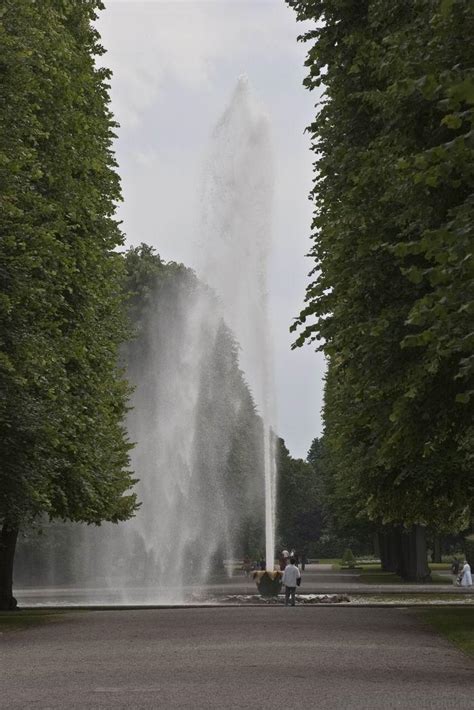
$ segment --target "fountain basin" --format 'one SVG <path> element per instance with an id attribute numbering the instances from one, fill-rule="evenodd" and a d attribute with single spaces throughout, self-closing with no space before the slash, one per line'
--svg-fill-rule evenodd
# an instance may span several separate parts
<path id="1" fill-rule="evenodd" d="M 214 603 L 218 603 L 233 605 L 246 605 L 250 606 L 263 605 L 275 606 L 284 604 L 284 595 L 272 596 L 263 596 L 259 594 L 234 594 L 222 597 L 218 600 L 214 599 Z M 297 606 L 329 605 L 338 604 L 348 605 L 354 600 L 346 594 L 297 594 L 295 598 Z"/>

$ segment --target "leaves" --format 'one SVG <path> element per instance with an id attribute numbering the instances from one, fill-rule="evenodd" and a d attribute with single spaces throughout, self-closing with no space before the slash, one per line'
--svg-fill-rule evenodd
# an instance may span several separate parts
<path id="1" fill-rule="evenodd" d="M 191 492 L 180 507 L 180 514 L 184 516 L 189 509 L 197 508 L 211 535 L 222 537 L 222 530 L 226 530 L 229 538 L 239 543 L 238 553 L 255 556 L 260 554 L 264 535 L 264 456 L 263 427 L 249 388 L 239 367 L 238 356 L 239 347 L 232 333 L 221 318 L 218 300 L 213 291 L 200 282 L 192 270 L 174 262 L 164 262 L 152 247 L 143 244 L 125 253 L 126 285 L 130 318 L 135 327 L 135 337 L 125 348 L 128 377 L 137 384 L 137 399 L 142 410 L 149 407 L 149 430 L 140 426 L 137 455 L 148 440 L 169 449 L 171 443 L 162 440 L 156 430 L 158 409 L 160 421 L 166 418 L 175 406 L 175 396 L 181 389 L 155 384 L 161 380 L 156 373 L 162 362 L 166 379 L 170 377 L 170 362 L 174 362 L 175 376 L 181 378 L 191 352 L 199 364 L 198 385 L 192 452 L 187 452 L 186 464 L 191 467 Z M 202 338 L 198 348 L 190 339 L 192 329 L 197 326 Z M 152 397 L 149 388 L 154 381 L 155 386 Z M 172 456 L 180 456 L 179 452 L 172 452 Z"/>
<path id="2" fill-rule="evenodd" d="M 412 523 L 422 522 L 455 528 L 461 519 L 461 501 L 474 498 L 472 474 L 472 392 L 474 372 L 470 337 L 474 292 L 472 248 L 474 241 L 473 109 L 472 98 L 474 56 L 470 30 L 474 22 L 474 6 L 466 0 L 453 2 L 385 3 L 380 0 L 350 4 L 339 0 L 288 0 L 300 19 L 313 19 L 318 25 L 302 38 L 310 44 L 307 63 L 312 72 L 305 84 L 310 90 L 321 85 L 324 91 L 321 107 L 309 129 L 316 158 L 312 258 L 317 279 L 308 286 L 304 309 L 292 328 L 298 333 L 295 346 L 317 341 L 330 360 L 324 407 L 326 452 L 330 458 L 338 505 L 350 501 L 355 512 L 377 520 Z"/>
<path id="3" fill-rule="evenodd" d="M 96 69 L 94 55 L 99 54 L 98 34 L 91 24 L 101 3 L 5 1 L 0 22 L 0 182 L 2 186 L 0 218 L 0 421 L 0 520 L 12 526 L 25 525 L 40 514 L 95 523 L 128 518 L 136 508 L 134 495 L 128 492 L 134 481 L 128 468 L 128 444 L 122 424 L 127 405 L 128 388 L 118 364 L 118 347 L 127 335 L 123 304 L 123 261 L 115 250 L 124 239 L 113 216 L 120 189 L 112 148 L 111 120 L 104 72 Z"/>

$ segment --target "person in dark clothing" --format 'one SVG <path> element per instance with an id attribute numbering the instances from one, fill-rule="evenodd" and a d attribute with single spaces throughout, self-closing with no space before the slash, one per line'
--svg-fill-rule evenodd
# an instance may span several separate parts
<path id="1" fill-rule="evenodd" d="M 305 567 L 307 563 L 307 557 L 306 552 L 303 551 L 301 555 L 301 570 L 304 571 L 305 571 Z"/>

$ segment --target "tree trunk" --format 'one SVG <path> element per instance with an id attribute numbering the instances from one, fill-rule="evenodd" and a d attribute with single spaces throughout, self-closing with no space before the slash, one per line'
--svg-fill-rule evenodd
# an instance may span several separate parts
<path id="1" fill-rule="evenodd" d="M 387 534 L 382 530 L 378 532 L 378 542 L 379 554 L 381 562 L 381 567 L 382 571 L 388 571 L 387 565 L 388 561 L 387 546 Z"/>
<path id="2" fill-rule="evenodd" d="M 399 573 L 401 561 L 401 556 L 400 531 L 398 527 L 392 526 L 384 526 L 379 533 L 379 539 L 381 566 L 383 571 L 390 572 Z"/>
<path id="3" fill-rule="evenodd" d="M 402 563 L 401 560 L 401 544 L 400 531 L 398 527 L 391 527 L 388 538 L 388 558 L 387 571 L 399 574 L 400 567 Z"/>
<path id="4" fill-rule="evenodd" d="M 380 541 L 380 533 L 376 532 L 373 535 L 373 543 L 374 557 L 378 559 L 381 559 L 382 554 L 381 550 Z"/>
<path id="5" fill-rule="evenodd" d="M 442 559 L 441 548 L 441 540 L 439 535 L 435 534 L 434 536 L 433 547 L 434 545 L 433 553 L 433 557 L 432 561 L 435 563 L 441 563 Z"/>
<path id="6" fill-rule="evenodd" d="M 7 527 L 4 523 L 0 533 L 0 610 L 12 610 L 16 608 L 17 602 L 13 595 L 13 570 L 14 558 L 18 533 L 18 528 Z"/>
<path id="7" fill-rule="evenodd" d="M 400 558 L 401 564 L 398 572 L 404 581 L 423 583 L 430 581 L 431 575 L 428 565 L 425 531 L 424 527 L 419 525 L 415 525 L 408 531 L 401 533 L 401 554 Z"/>

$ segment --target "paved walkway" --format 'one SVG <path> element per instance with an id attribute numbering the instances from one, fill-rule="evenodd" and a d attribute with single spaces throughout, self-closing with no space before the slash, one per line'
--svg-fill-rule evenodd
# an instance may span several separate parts
<path id="1" fill-rule="evenodd" d="M 422 624 L 412 609 L 274 608 L 155 609 L 131 611 L 68 612 L 61 620 L 31 629 L 0 634 L 0 708 L 7 710 L 146 709 L 220 710 L 241 709 L 264 710 L 268 709 L 375 710 L 401 708 L 405 710 L 472 709 L 474 705 L 474 663 Z"/>

